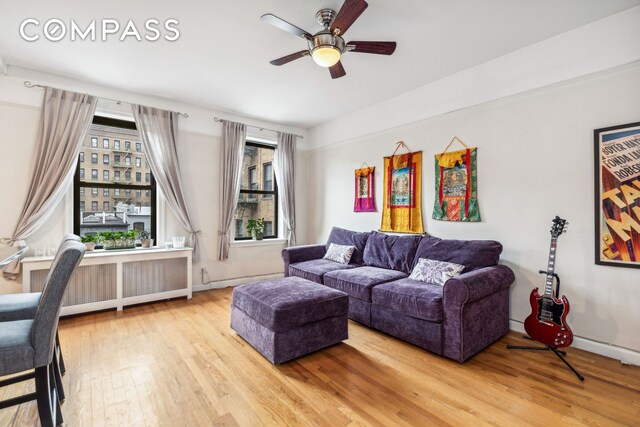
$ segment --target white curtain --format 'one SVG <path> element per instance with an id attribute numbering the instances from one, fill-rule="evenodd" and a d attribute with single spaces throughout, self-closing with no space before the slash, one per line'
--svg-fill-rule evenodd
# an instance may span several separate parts
<path id="1" fill-rule="evenodd" d="M 193 248 L 193 258 L 196 262 L 199 258 L 198 235 L 202 232 L 194 227 L 189 214 L 181 183 L 181 177 L 176 145 L 177 133 L 177 123 L 178 113 L 158 109 L 139 105 L 132 105 L 136 125 L 140 133 L 144 148 L 153 176 L 157 182 L 170 208 L 183 227 L 190 233 L 190 244 Z"/>
<path id="2" fill-rule="evenodd" d="M 97 101 L 97 97 L 46 87 L 40 123 L 36 158 L 29 191 L 13 235 L 9 238 L 2 239 L 3 243 L 13 244 L 18 241 L 27 239 L 44 224 L 64 196 L 72 182 L 82 141 L 93 119 Z M 4 268 L 3 272 L 5 279 L 14 280 L 19 272 L 19 262 L 15 261 Z"/>
<path id="3" fill-rule="evenodd" d="M 296 245 L 295 221 L 295 158 L 296 136 L 292 134 L 277 132 L 277 146 L 274 161 L 274 170 L 278 187 L 278 191 L 282 209 L 284 222 L 287 232 L 288 245 Z"/>
<path id="4" fill-rule="evenodd" d="M 229 236 L 239 197 L 239 193 L 241 185 L 242 170 L 246 137 L 246 125 L 225 120 L 223 123 L 223 133 L 221 163 L 221 179 L 222 183 L 220 209 L 220 220 L 218 233 L 219 237 L 219 255 L 218 259 L 222 261 L 228 258 L 230 237 Z"/>

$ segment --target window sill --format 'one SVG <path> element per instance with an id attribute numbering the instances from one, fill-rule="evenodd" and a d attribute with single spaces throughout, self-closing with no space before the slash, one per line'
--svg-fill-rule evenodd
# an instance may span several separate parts
<path id="1" fill-rule="evenodd" d="M 280 238 L 274 239 L 267 239 L 259 241 L 257 240 L 242 240 L 229 242 L 231 247 L 241 247 L 243 248 L 247 247 L 264 246 L 285 245 L 288 239 Z"/>

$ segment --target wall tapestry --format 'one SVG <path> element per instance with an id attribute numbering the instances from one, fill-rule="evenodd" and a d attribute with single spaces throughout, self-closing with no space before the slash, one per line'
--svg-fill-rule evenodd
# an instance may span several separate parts
<path id="1" fill-rule="evenodd" d="M 443 153 L 435 155 L 435 200 L 433 218 L 438 220 L 476 222 L 480 220 L 477 196 L 477 147 L 468 148 L 459 138 L 454 137 L 445 149 Z M 452 152 L 446 152 L 454 141 L 460 142 L 466 149 Z"/>
<path id="2" fill-rule="evenodd" d="M 640 122 L 594 130 L 595 160 L 595 263 L 605 265 L 640 268 Z"/>
<path id="3" fill-rule="evenodd" d="M 375 201 L 375 167 L 370 167 L 363 167 L 355 170 L 355 191 L 354 212 L 377 212 Z M 365 162 L 362 166 L 366 165 Z"/>
<path id="4" fill-rule="evenodd" d="M 391 157 L 384 157 L 384 171 L 383 210 L 381 231 L 412 233 L 424 233 L 421 210 L 422 152 L 411 152 L 401 140 Z M 400 147 L 407 149 L 409 153 L 396 155 L 396 153 Z"/>

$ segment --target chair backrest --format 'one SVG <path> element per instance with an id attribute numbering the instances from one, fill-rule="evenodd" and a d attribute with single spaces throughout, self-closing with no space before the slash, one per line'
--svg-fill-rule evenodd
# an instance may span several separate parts
<path id="1" fill-rule="evenodd" d="M 55 338 L 63 297 L 72 274 L 84 255 L 86 248 L 84 244 L 74 240 L 68 240 L 63 242 L 53 262 L 38 305 L 31 332 L 31 342 L 35 351 L 34 358 L 35 367 L 47 366 L 52 359 Z"/>

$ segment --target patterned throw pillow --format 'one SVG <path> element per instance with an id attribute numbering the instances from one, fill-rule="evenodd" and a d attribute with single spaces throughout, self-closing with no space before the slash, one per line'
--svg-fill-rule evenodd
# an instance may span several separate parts
<path id="1" fill-rule="evenodd" d="M 431 283 L 443 286 L 448 279 L 458 276 L 462 272 L 465 266 L 458 264 L 432 260 L 424 258 L 420 258 L 409 278 L 427 283 Z"/>
<path id="2" fill-rule="evenodd" d="M 348 264 L 350 260 L 355 249 L 355 246 L 338 245 L 338 244 L 331 243 L 323 259 L 329 260 L 344 264 Z"/>

